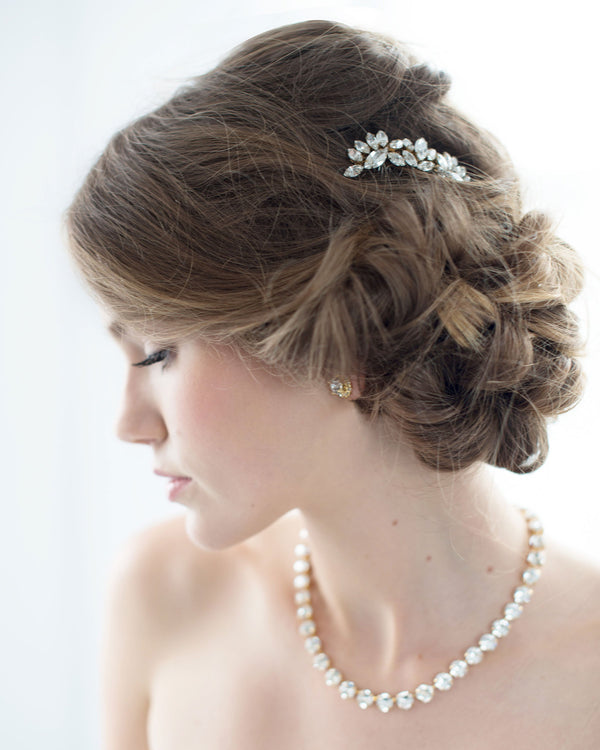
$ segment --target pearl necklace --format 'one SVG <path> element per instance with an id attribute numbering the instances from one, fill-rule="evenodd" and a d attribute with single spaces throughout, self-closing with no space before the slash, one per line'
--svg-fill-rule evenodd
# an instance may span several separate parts
<path id="1" fill-rule="evenodd" d="M 532 586 L 538 581 L 545 558 L 543 527 L 538 517 L 530 511 L 520 507 L 530 532 L 526 560 L 527 564 L 521 575 L 523 584 L 514 589 L 513 599 L 504 606 L 503 615 L 492 623 L 490 630 L 481 636 L 477 645 L 467 648 L 462 658 L 452 661 L 447 671 L 436 674 L 430 684 L 420 684 L 413 691 L 403 690 L 393 695 L 385 691 L 377 695 L 367 688 L 359 689 L 353 681 L 344 678 L 341 672 L 331 664 L 330 658 L 322 651 L 322 643 L 316 632 L 310 593 L 310 550 L 308 544 L 308 532 L 305 528 L 300 531 L 301 542 L 295 546 L 296 561 L 293 566 L 295 573 L 294 584 L 297 615 L 300 620 L 299 633 L 305 640 L 305 648 L 313 657 L 313 667 L 325 673 L 325 684 L 338 688 L 340 697 L 345 700 L 355 699 L 361 709 L 365 709 L 374 704 L 385 714 L 395 706 L 405 710 L 410 709 L 416 700 L 422 703 L 428 703 L 433 699 L 435 691 L 449 691 L 455 679 L 464 677 L 471 667 L 481 663 L 485 653 L 495 650 L 501 638 L 507 636 L 513 621 L 520 617 L 524 605 L 530 601 L 533 591 Z"/>

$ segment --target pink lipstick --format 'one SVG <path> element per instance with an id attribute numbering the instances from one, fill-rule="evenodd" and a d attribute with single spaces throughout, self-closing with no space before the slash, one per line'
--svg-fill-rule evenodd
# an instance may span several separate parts
<path id="1" fill-rule="evenodd" d="M 168 495 L 169 501 L 175 501 L 178 496 L 184 489 L 192 480 L 188 478 L 172 478 L 168 483 Z"/>
<path id="2" fill-rule="evenodd" d="M 159 476 L 169 479 L 168 485 L 168 497 L 170 501 L 174 501 L 189 483 L 192 481 L 191 478 L 168 474 L 159 470 L 154 470 L 154 473 Z"/>

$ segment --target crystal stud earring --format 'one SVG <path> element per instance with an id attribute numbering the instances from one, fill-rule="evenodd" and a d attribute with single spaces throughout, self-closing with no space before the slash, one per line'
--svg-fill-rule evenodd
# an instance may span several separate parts
<path id="1" fill-rule="evenodd" d="M 346 379 L 342 380 L 336 377 L 329 381 L 329 385 L 331 393 L 337 395 L 341 398 L 349 398 L 351 394 L 352 390 L 352 384 L 350 379 Z"/>

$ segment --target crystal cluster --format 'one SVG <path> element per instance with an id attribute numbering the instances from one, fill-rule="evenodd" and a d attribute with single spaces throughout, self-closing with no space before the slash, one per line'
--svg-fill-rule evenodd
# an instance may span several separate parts
<path id="1" fill-rule="evenodd" d="M 342 398 L 346 398 L 350 395 L 352 388 L 351 381 L 345 380 L 342 381 L 340 378 L 336 377 L 331 380 L 329 385 L 331 392 L 337 395 Z"/>
<path id="2" fill-rule="evenodd" d="M 436 692 L 444 692 L 450 690 L 456 680 L 466 676 L 470 668 L 481 663 L 485 654 L 496 649 L 501 639 L 509 633 L 513 621 L 519 618 L 523 610 L 523 605 L 530 601 L 533 591 L 532 587 L 539 579 L 545 556 L 542 524 L 535 514 L 522 508 L 530 533 L 527 565 L 521 576 L 522 584 L 515 588 L 512 601 L 503 606 L 503 616 L 493 621 L 488 632 L 481 635 L 477 645 L 467 648 L 462 657 L 451 662 L 447 671 L 437 673 L 429 683 L 421 683 L 413 691 L 404 690 L 394 694 L 387 692 L 375 693 L 367 688 L 358 688 L 354 682 L 345 678 L 341 671 L 332 665 L 330 659 L 322 650 L 323 645 L 316 632 L 310 590 L 310 549 L 307 543 L 308 533 L 304 528 L 301 533 L 302 542 L 295 546 L 294 581 L 297 615 L 300 622 L 299 631 L 304 640 L 306 650 L 313 655 L 313 667 L 324 672 L 325 684 L 336 688 L 343 700 L 355 700 L 360 708 L 366 709 L 374 705 L 383 713 L 388 713 L 395 707 L 405 710 L 411 709 L 416 701 L 425 704 L 431 702 Z"/>
<path id="3" fill-rule="evenodd" d="M 459 182 L 468 182 L 471 178 L 467 175 L 465 166 L 459 165 L 457 159 L 446 152 L 440 154 L 434 149 L 429 147 L 426 140 L 420 136 L 414 143 L 409 139 L 395 139 L 390 141 L 384 131 L 380 130 L 375 134 L 367 133 L 366 141 L 356 140 L 353 148 L 348 148 L 348 155 L 353 164 L 345 170 L 344 177 L 356 177 L 365 170 L 380 168 L 387 160 L 396 166 L 402 167 L 406 166 L 416 168 L 425 172 L 435 172 L 451 178 Z"/>

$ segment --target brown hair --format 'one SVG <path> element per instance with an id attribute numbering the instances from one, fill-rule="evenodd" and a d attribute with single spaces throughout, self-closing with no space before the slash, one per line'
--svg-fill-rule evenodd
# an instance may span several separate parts
<path id="1" fill-rule="evenodd" d="M 208 341 L 231 344 L 290 378 L 324 382 L 333 375 L 362 375 L 365 384 L 356 408 L 404 435 L 425 465 L 441 470 L 458 470 L 480 460 L 521 473 L 537 469 L 547 457 L 547 420 L 575 405 L 581 390 L 577 318 L 565 307 L 582 288 L 582 269 L 575 253 L 554 235 L 550 219 L 538 212 L 523 213 L 518 182 L 505 152 L 489 133 L 476 127 L 448 102 L 449 76 L 417 61 L 396 40 L 331 22 L 311 21 L 281 27 L 249 39 L 207 74 L 189 80 L 167 103 L 116 133 L 89 174 L 66 214 L 72 255 L 94 292 L 121 322 L 136 332 L 160 331 L 160 343 L 200 334 Z M 392 138 L 425 138 L 431 147 L 456 156 L 472 179 L 462 184 L 442 175 L 387 164 L 353 179 L 343 176 L 352 142 L 382 128 Z"/>

